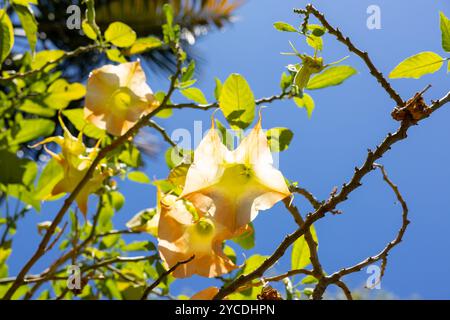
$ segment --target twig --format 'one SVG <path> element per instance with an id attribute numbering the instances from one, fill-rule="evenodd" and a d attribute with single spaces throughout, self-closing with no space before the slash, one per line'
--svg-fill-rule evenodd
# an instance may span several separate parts
<path id="1" fill-rule="evenodd" d="M 188 260 L 178 262 L 173 266 L 169 269 L 163 273 L 150 285 L 145 289 L 143 294 L 141 298 L 141 300 L 146 300 L 148 296 L 152 291 L 154 289 L 169 275 L 173 272 L 179 267 L 184 264 L 186 264 L 193 260 L 195 257 L 194 255 L 187 259 Z"/>
<path id="2" fill-rule="evenodd" d="M 347 300 L 353 300 L 352 294 L 350 290 L 346 284 L 343 281 L 339 280 L 334 283 L 334 284 L 340 288 L 343 292 Z"/>
<path id="3" fill-rule="evenodd" d="M 314 15 L 322 24 L 328 31 L 331 34 L 335 36 L 337 40 L 346 45 L 349 50 L 354 53 L 362 59 L 365 63 L 369 69 L 370 73 L 374 76 L 384 89 L 389 95 L 396 103 L 396 105 L 401 107 L 404 106 L 404 101 L 397 92 L 393 89 L 391 85 L 383 75 L 375 66 L 371 60 L 368 53 L 357 48 L 352 42 L 349 37 L 345 37 L 342 33 L 338 28 L 334 28 L 327 20 L 324 15 L 315 8 L 312 4 L 308 4 L 305 9 L 294 9 L 294 12 L 301 14 L 309 13 Z"/>
<path id="4" fill-rule="evenodd" d="M 78 56 L 79 55 L 96 49 L 103 48 L 103 45 L 97 44 L 94 44 L 86 46 L 77 48 L 75 51 L 66 52 L 60 57 L 54 60 L 49 61 L 40 68 L 21 73 L 16 73 L 11 75 L 7 77 L 0 77 L 0 81 L 10 81 L 18 78 L 22 78 L 33 75 L 37 73 L 41 72 L 51 65 L 56 64 L 66 59 Z"/>
<path id="5" fill-rule="evenodd" d="M 157 130 L 162 136 L 165 141 L 173 147 L 176 147 L 177 145 L 170 137 L 167 133 L 166 130 L 154 121 L 153 120 L 149 120 L 149 126 Z"/>
<path id="6" fill-rule="evenodd" d="M 188 103 L 174 104 L 170 104 L 166 105 L 165 109 L 180 109 L 189 108 L 203 110 L 207 110 L 220 107 L 218 102 L 212 102 L 214 103 L 206 104 L 202 104 Z M 255 100 L 255 105 L 260 105 L 265 103 L 269 103 L 273 102 L 277 100 L 281 100 L 289 96 L 289 92 L 282 92 L 282 93 L 268 97 Z"/>
<path id="7" fill-rule="evenodd" d="M 344 268 L 334 274 L 330 275 L 330 278 L 340 278 L 344 276 L 354 272 L 359 271 L 365 267 L 379 260 L 383 260 L 380 278 L 384 275 L 386 265 L 388 256 L 391 250 L 402 241 L 405 232 L 410 222 L 408 219 L 408 209 L 407 205 L 400 192 L 398 188 L 389 178 L 383 166 L 379 164 L 374 164 L 374 166 L 380 169 L 382 173 L 383 178 L 390 187 L 394 192 L 398 200 L 402 207 L 402 224 L 397 234 L 396 238 L 387 244 L 386 246 L 381 252 L 374 256 L 369 257 L 363 261 L 353 266 L 346 268 Z"/>

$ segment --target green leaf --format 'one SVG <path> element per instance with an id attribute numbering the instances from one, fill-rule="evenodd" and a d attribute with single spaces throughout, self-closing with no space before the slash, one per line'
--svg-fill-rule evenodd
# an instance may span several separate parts
<path id="1" fill-rule="evenodd" d="M 101 139 L 106 135 L 105 131 L 98 128 L 94 125 L 88 122 L 84 118 L 84 109 L 71 109 L 69 110 L 65 110 L 62 112 L 64 116 L 68 118 L 71 123 L 75 126 L 77 130 L 83 132 L 86 136 L 97 139 Z"/>
<path id="2" fill-rule="evenodd" d="M 254 95 L 250 87 L 244 77 L 238 74 L 231 74 L 223 85 L 220 96 L 219 103 L 220 108 L 224 114 L 231 127 L 234 129 L 245 129 L 252 123 L 255 115 L 255 102 Z"/>
<path id="3" fill-rule="evenodd" d="M 6 59 L 10 52 L 14 44 L 14 37 L 13 26 L 9 17 L 7 13 L 3 8 L 0 11 L 0 65 Z"/>
<path id="4" fill-rule="evenodd" d="M 45 119 L 28 119 L 22 120 L 19 124 L 20 128 L 17 133 L 12 135 L 10 138 L 10 145 L 18 145 L 35 140 L 40 137 L 46 137 L 50 135 L 54 132 L 55 127 L 55 123 L 53 121 Z"/>
<path id="5" fill-rule="evenodd" d="M 183 72 L 181 79 L 181 81 L 182 83 L 192 79 L 193 75 L 194 77 L 195 67 L 195 60 L 191 60 L 188 66 Z"/>
<path id="6" fill-rule="evenodd" d="M 127 61 L 123 55 L 120 50 L 113 48 L 115 49 L 110 49 L 106 50 L 106 54 L 109 60 L 120 63 L 126 63 Z"/>
<path id="7" fill-rule="evenodd" d="M 20 184 L 28 186 L 33 182 L 35 177 L 37 173 L 37 164 L 31 160 L 18 158 L 15 154 L 9 151 L 5 150 L 0 150 L 0 183 L 4 185 L 13 184 Z"/>
<path id="8" fill-rule="evenodd" d="M 121 193 L 117 191 L 114 191 L 109 194 L 109 195 L 111 198 L 111 202 L 113 207 L 116 212 L 120 210 L 123 206 L 125 202 L 125 198 L 122 193 Z"/>
<path id="9" fill-rule="evenodd" d="M 131 47 L 127 52 L 128 55 L 131 55 L 140 54 L 153 49 L 158 48 L 162 46 L 162 42 L 159 38 L 150 36 L 145 38 L 140 38 L 135 41 Z"/>
<path id="10" fill-rule="evenodd" d="M 262 263 L 269 257 L 256 254 L 250 257 L 245 261 L 245 265 L 242 271 L 244 275 L 245 274 L 246 275 L 252 272 L 262 265 Z"/>
<path id="11" fill-rule="evenodd" d="M 436 72 L 442 67 L 444 59 L 439 55 L 433 52 L 427 51 L 429 52 L 422 52 L 406 59 L 396 66 L 392 71 L 389 76 L 389 77 L 393 79 L 398 78 L 412 78 L 417 79 L 427 74 L 431 74 Z"/>
<path id="12" fill-rule="evenodd" d="M 318 279 L 311 275 L 308 275 L 302 279 L 301 282 L 303 284 L 313 284 L 318 283 Z"/>
<path id="13" fill-rule="evenodd" d="M 89 24 L 89 23 L 86 19 L 82 21 L 82 29 L 85 35 L 89 38 L 93 40 L 97 40 L 98 37 L 96 32 L 93 27 Z"/>
<path id="14" fill-rule="evenodd" d="M 285 22 L 275 22 L 273 25 L 276 30 L 284 32 L 298 32 L 298 30 L 296 28 L 289 24 Z"/>
<path id="15" fill-rule="evenodd" d="M 280 82 L 280 89 L 281 87 L 282 91 L 286 91 L 291 85 L 293 80 L 293 76 L 290 74 L 288 74 L 284 72 L 283 71 Z"/>
<path id="16" fill-rule="evenodd" d="M 37 184 L 35 198 L 41 200 L 42 200 L 49 195 L 54 187 L 64 176 L 64 172 L 62 167 L 56 160 L 52 158 L 47 164 L 44 168 L 40 176 Z"/>
<path id="17" fill-rule="evenodd" d="M 128 174 L 127 176 L 129 180 L 139 183 L 146 184 L 148 184 L 152 182 L 144 172 L 137 171 L 133 171 L 129 173 Z"/>
<path id="18" fill-rule="evenodd" d="M 322 51 L 323 49 L 323 39 L 320 37 L 318 37 L 313 35 L 309 35 L 306 37 L 306 41 L 309 46 L 318 51 Z"/>
<path id="19" fill-rule="evenodd" d="M 215 85 L 214 94 L 216 101 L 219 101 L 223 85 L 220 79 L 216 77 L 215 80 Z"/>
<path id="20" fill-rule="evenodd" d="M 38 101 L 34 101 L 29 99 L 26 99 L 19 108 L 19 110 L 32 114 L 33 114 L 44 117 L 52 117 L 56 114 L 56 110 L 48 108 L 47 106 L 43 105 Z"/>
<path id="21" fill-rule="evenodd" d="M 58 79 L 50 85 L 47 90 L 48 94 L 44 99 L 44 103 L 49 107 L 56 110 L 66 109 L 71 101 L 78 100 L 84 97 L 86 93 L 85 87 L 80 83 L 69 83 L 64 79 Z"/>
<path id="22" fill-rule="evenodd" d="M 237 259 L 236 253 L 235 252 L 233 248 L 227 245 L 225 245 L 223 251 L 224 254 L 234 263 L 236 263 Z"/>
<path id="23" fill-rule="evenodd" d="M 443 12 L 440 12 L 440 27 L 441 31 L 442 45 L 443 49 L 447 52 L 450 52 L 450 21 L 445 15 Z"/>
<path id="24" fill-rule="evenodd" d="M 291 261 L 291 270 L 299 269 L 303 269 L 311 263 L 310 258 L 310 251 L 307 243 L 304 236 L 299 237 L 294 243 L 292 250 Z M 313 238 L 316 243 L 318 243 L 318 240 L 314 226 L 310 226 L 310 230 Z"/>
<path id="25" fill-rule="evenodd" d="M 14 9 L 18 16 L 25 33 L 32 52 L 33 54 L 35 51 L 37 40 L 37 30 L 38 32 L 37 22 L 32 11 L 31 7 L 27 4 L 28 5 L 13 5 Z"/>
<path id="26" fill-rule="evenodd" d="M 311 118 L 313 111 L 315 108 L 315 104 L 313 98 L 309 95 L 305 93 L 304 93 L 302 97 L 294 97 L 293 99 L 297 106 L 301 108 L 305 108 L 307 112 L 308 116 L 308 118 Z"/>
<path id="27" fill-rule="evenodd" d="M 311 34 L 317 37 L 320 37 L 324 35 L 326 31 L 326 28 L 320 25 L 314 24 L 309 24 L 307 27 L 308 30 L 311 31 Z"/>
<path id="28" fill-rule="evenodd" d="M 293 132 L 287 128 L 284 128 L 281 127 L 277 128 L 273 128 L 267 131 L 266 134 L 269 144 L 270 150 L 273 152 L 280 152 L 286 150 L 292 140 L 293 136 Z"/>
<path id="29" fill-rule="evenodd" d="M 148 241 L 134 241 L 122 247 L 122 250 L 127 251 L 150 251 L 155 250 L 155 246 L 152 242 Z"/>
<path id="30" fill-rule="evenodd" d="M 162 109 L 162 110 L 157 112 L 155 115 L 155 117 L 162 118 L 162 119 L 166 119 L 172 116 L 173 114 L 173 109 L 171 109 L 165 108 L 167 109 Z"/>
<path id="31" fill-rule="evenodd" d="M 255 232 L 254 227 L 252 223 L 250 223 L 249 226 L 248 230 L 247 230 L 243 233 L 237 237 L 233 238 L 232 241 L 236 243 L 243 248 L 243 249 L 248 250 L 252 249 L 255 245 Z"/>
<path id="32" fill-rule="evenodd" d="M 310 79 L 306 88 L 309 90 L 321 89 L 322 88 L 339 85 L 352 76 L 357 74 L 357 70 L 350 66 L 343 65 L 341 66 L 334 66 L 329 68 L 325 70 L 321 73 L 314 76 Z"/>
<path id="33" fill-rule="evenodd" d="M 136 39 L 136 34 L 134 30 L 127 25 L 121 22 L 112 22 L 109 26 L 105 32 L 105 40 L 113 44 L 118 47 L 129 47 L 135 43 Z"/>
<path id="34" fill-rule="evenodd" d="M 190 100 L 191 100 L 200 104 L 207 104 L 208 102 L 202 91 L 200 89 L 193 87 L 185 89 L 179 91 L 185 97 Z"/>
<path id="35" fill-rule="evenodd" d="M 217 119 L 215 119 L 215 122 L 217 126 L 217 129 L 220 133 L 222 139 L 222 143 L 226 145 L 226 146 L 229 150 L 233 150 L 234 148 L 234 135 Z"/>
<path id="36" fill-rule="evenodd" d="M 58 61 L 64 55 L 64 51 L 60 50 L 45 50 L 37 53 L 36 54 L 31 64 L 31 69 L 34 70 L 41 69 L 44 65 Z M 54 65 L 50 65 L 50 69 L 54 67 Z"/>

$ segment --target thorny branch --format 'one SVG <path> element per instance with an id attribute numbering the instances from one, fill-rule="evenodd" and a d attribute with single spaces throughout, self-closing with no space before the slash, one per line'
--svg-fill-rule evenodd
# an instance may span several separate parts
<path id="1" fill-rule="evenodd" d="M 307 234 L 311 225 L 318 220 L 324 217 L 326 213 L 331 212 L 341 203 L 347 200 L 349 195 L 355 190 L 361 186 L 361 180 L 370 172 L 374 169 L 375 162 L 391 149 L 391 146 L 400 141 L 406 139 L 408 129 L 412 126 L 418 123 L 407 118 L 401 122 L 396 132 L 388 134 L 386 138 L 378 145 L 374 151 L 369 149 L 365 161 L 361 167 L 356 167 L 353 175 L 349 182 L 343 184 L 340 191 L 334 190 L 328 200 L 315 207 L 315 211 L 308 214 L 304 222 L 298 219 L 299 214 L 293 209 L 289 210 L 293 215 L 299 225 L 299 229 L 289 235 L 283 240 L 275 251 L 254 271 L 246 275 L 242 275 L 232 282 L 223 286 L 213 299 L 222 299 L 253 280 L 263 277 L 264 273 L 280 259 L 285 253 L 288 248 L 300 237 Z M 308 5 L 306 10 L 295 10 L 299 13 L 306 14 L 313 13 L 328 30 L 331 34 L 335 35 L 337 39 L 347 45 L 350 51 L 362 58 L 369 68 L 370 72 L 381 84 L 385 90 L 397 104 L 397 106 L 403 106 L 404 102 L 374 65 L 367 54 L 355 47 L 349 38 L 344 37 L 340 31 L 332 27 L 321 13 L 315 9 L 312 5 Z M 370 257 L 361 263 L 354 266 L 348 269 L 344 269 L 331 276 L 321 276 L 313 294 L 313 299 L 321 299 L 324 292 L 329 284 L 338 282 L 342 276 L 359 270 L 369 264 L 382 259 L 384 266 L 387 255 L 392 248 L 401 241 L 403 235 L 406 229 L 405 220 L 405 212 L 404 215 L 404 223 L 396 239 L 387 246 L 381 253 L 374 257 Z M 441 99 L 432 103 L 430 112 L 423 119 L 427 118 L 435 111 L 450 101 L 450 92 Z M 339 281 L 337 284 L 349 298 L 346 286 Z M 299 192 L 304 196 L 314 203 L 316 202 L 314 197 L 311 197 L 309 193 Z M 308 246 L 315 248 L 312 243 Z M 399 201 L 404 205 L 402 201 L 400 196 Z M 317 264 L 314 269 L 318 269 Z"/>
<path id="2" fill-rule="evenodd" d="M 349 50 L 361 58 L 365 63 L 369 69 L 370 73 L 374 76 L 384 89 L 389 95 L 396 103 L 400 107 L 404 105 L 404 101 L 397 92 L 393 89 L 391 85 L 381 72 L 377 69 L 372 61 L 369 56 L 368 52 L 358 49 L 352 42 L 349 37 L 344 36 L 341 31 L 337 28 L 333 27 L 327 20 L 324 15 L 315 8 L 312 4 L 308 4 L 305 9 L 294 9 L 294 12 L 308 16 L 312 14 L 318 19 L 331 35 L 335 35 L 336 39 L 348 47 Z"/>

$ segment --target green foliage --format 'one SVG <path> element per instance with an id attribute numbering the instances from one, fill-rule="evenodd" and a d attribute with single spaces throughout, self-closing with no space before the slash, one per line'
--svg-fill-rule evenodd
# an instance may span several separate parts
<path id="1" fill-rule="evenodd" d="M 304 94 L 300 97 L 294 97 L 293 99 L 296 105 L 301 108 L 305 108 L 307 112 L 308 118 L 311 118 L 313 111 L 315 108 L 315 104 L 313 98 L 309 95 L 305 93 L 302 93 Z"/>
<path id="2" fill-rule="evenodd" d="M 442 43 L 442 47 L 446 52 L 450 52 L 450 21 L 445 15 L 443 12 L 440 12 L 440 24 Z"/>
<path id="3" fill-rule="evenodd" d="M 132 28 L 125 24 L 120 22 L 112 22 L 109 26 L 105 32 L 105 40 L 120 48 L 132 46 L 136 40 L 136 34 Z"/>
<path id="4" fill-rule="evenodd" d="M 151 181 L 147 175 L 143 172 L 137 171 L 131 171 L 133 172 L 129 172 L 127 176 L 130 181 L 133 181 L 138 183 L 147 184 L 151 183 Z"/>
<path id="5" fill-rule="evenodd" d="M 406 59 L 396 66 L 392 71 L 389 76 L 389 77 L 394 79 L 399 78 L 411 78 L 418 79 L 427 74 L 431 74 L 436 72 L 442 67 L 444 60 L 441 56 L 433 52 L 427 51 L 429 52 L 422 52 Z"/>
<path id="6" fill-rule="evenodd" d="M 184 89 L 179 92 L 188 99 L 198 103 L 201 104 L 207 104 L 208 102 L 206 98 L 201 90 L 197 88 L 192 87 L 190 88 Z"/>
<path id="7" fill-rule="evenodd" d="M 219 105 L 228 122 L 233 129 L 245 129 L 252 123 L 255 115 L 255 100 L 254 95 L 250 87 L 244 77 L 238 74 L 231 74 L 222 86 L 219 101 Z"/>
<path id="8" fill-rule="evenodd" d="M 334 66 L 329 68 L 325 70 L 321 73 L 312 77 L 309 81 L 306 87 L 309 90 L 313 90 L 320 89 L 332 86 L 336 86 L 342 84 L 346 80 L 357 73 L 357 70 L 350 66 L 340 65 L 342 66 Z"/>
<path id="9" fill-rule="evenodd" d="M 92 124 L 87 122 L 84 118 L 84 111 L 81 109 L 72 109 L 68 110 L 65 110 L 61 113 L 70 120 L 70 122 L 74 125 L 77 130 L 81 131 L 85 135 L 92 138 L 99 139 L 105 137 L 106 133 L 105 131 L 98 128 Z"/>
<path id="10" fill-rule="evenodd" d="M 13 7 L 18 16 L 22 26 L 26 34 L 31 51 L 34 53 L 36 47 L 37 41 L 37 34 L 38 28 L 36 19 L 35 19 L 33 11 L 30 5 L 29 6 L 30 1 L 18 1 L 13 1 Z M 37 4 L 37 1 L 34 1 L 34 4 Z"/>
<path id="11" fill-rule="evenodd" d="M 292 248 L 291 263 L 291 269 L 294 270 L 299 269 L 303 269 L 311 263 L 310 258 L 310 251 L 307 243 L 304 236 L 302 236 L 296 240 Z M 318 238 L 314 226 L 310 226 L 310 231 L 315 242 L 318 243 Z"/>
<path id="12" fill-rule="evenodd" d="M 276 30 L 286 32 L 298 32 L 298 30 L 296 28 L 289 24 L 284 22 L 275 22 L 273 25 Z"/>
<path id="13" fill-rule="evenodd" d="M 266 133 L 268 139 L 270 150 L 273 152 L 280 152 L 286 150 L 289 146 L 289 145 L 292 140 L 294 135 L 292 131 L 287 128 L 273 128 L 269 130 Z"/>
<path id="14" fill-rule="evenodd" d="M 255 229 L 253 225 L 253 223 L 250 223 L 247 230 L 237 237 L 236 237 L 231 240 L 236 243 L 243 248 L 243 249 L 248 250 L 252 249 L 255 245 Z"/>
<path id="15" fill-rule="evenodd" d="M 1 9 L 0 12 L 0 65 L 4 61 L 9 54 L 14 44 L 14 38 L 13 27 L 10 19 L 8 15 L 4 9 Z"/>

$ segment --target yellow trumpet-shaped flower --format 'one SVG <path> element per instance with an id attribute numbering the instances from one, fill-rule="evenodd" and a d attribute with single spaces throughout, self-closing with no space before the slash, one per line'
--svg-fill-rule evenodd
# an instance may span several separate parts
<path id="1" fill-rule="evenodd" d="M 194 160 L 188 171 L 184 188 L 180 197 L 187 199 L 193 203 L 198 209 L 211 214 L 217 222 L 224 226 L 232 233 L 242 228 L 254 219 L 260 210 L 265 210 L 270 208 L 279 201 L 291 194 L 287 186 L 282 173 L 273 166 L 273 160 L 266 136 L 261 128 L 261 118 L 250 133 L 234 151 L 229 151 L 222 142 L 213 124 L 212 128 L 200 143 L 194 154 Z"/>
<path id="2" fill-rule="evenodd" d="M 213 277 L 228 273 L 235 269 L 236 265 L 223 253 L 222 246 L 224 240 L 233 237 L 226 228 L 218 223 L 214 218 L 204 214 L 198 215 L 185 205 L 185 200 L 179 200 L 176 196 L 168 195 L 163 198 L 161 202 L 161 212 L 158 230 L 158 248 L 162 258 L 168 266 L 172 266 L 181 261 L 184 261 L 195 255 L 193 260 L 180 266 L 174 271 L 173 276 L 179 278 L 189 277 L 195 274 L 207 277 Z"/>
<path id="3" fill-rule="evenodd" d="M 61 179 L 53 188 L 50 194 L 46 197 L 47 199 L 63 193 L 71 193 L 82 179 L 85 175 L 98 152 L 98 147 L 91 148 L 87 148 L 82 141 L 82 133 L 77 137 L 73 136 L 60 119 L 61 125 L 64 131 L 64 136 L 57 136 L 48 138 L 33 146 L 44 145 L 45 150 L 59 163 L 63 170 L 64 175 Z M 89 181 L 78 194 L 75 200 L 81 212 L 86 216 L 88 199 L 90 194 L 97 191 L 101 186 L 104 179 L 110 174 L 108 170 L 103 170 L 99 165 Z M 53 142 L 57 144 L 61 147 L 61 153 L 57 154 L 47 149 L 45 144 Z"/>
<path id="4" fill-rule="evenodd" d="M 149 113 L 157 108 L 159 104 L 155 98 L 151 89 L 146 82 L 146 77 L 139 61 L 116 65 L 106 65 L 93 71 L 90 75 L 87 84 L 87 89 L 85 107 L 84 111 L 86 120 L 114 135 L 121 136 L 126 132 L 144 115 Z"/>

